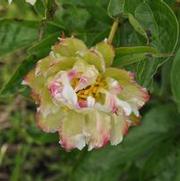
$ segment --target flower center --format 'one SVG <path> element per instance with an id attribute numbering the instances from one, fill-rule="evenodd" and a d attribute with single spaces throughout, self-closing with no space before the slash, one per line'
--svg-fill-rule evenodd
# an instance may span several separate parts
<path id="1" fill-rule="evenodd" d="M 87 86 L 87 87 L 83 89 L 76 92 L 77 96 L 79 101 L 88 100 L 86 99 L 90 96 L 96 99 L 96 101 L 100 98 L 100 94 L 101 90 L 100 92 L 101 89 L 106 87 L 106 83 L 105 79 L 101 76 L 98 76 L 96 80 L 95 84 Z M 78 84 L 80 80 L 79 78 L 74 78 L 71 83 L 72 87 L 75 88 Z"/>

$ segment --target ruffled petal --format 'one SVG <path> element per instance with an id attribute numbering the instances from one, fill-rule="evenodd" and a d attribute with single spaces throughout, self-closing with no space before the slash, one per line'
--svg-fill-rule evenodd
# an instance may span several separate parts
<path id="1" fill-rule="evenodd" d="M 61 128 L 60 128 L 59 132 L 60 138 L 60 142 L 59 142 L 63 148 L 64 148 L 68 151 L 74 148 L 78 148 L 80 150 L 84 148 L 86 144 L 85 134 L 84 136 L 83 131 L 85 124 L 85 119 L 84 115 L 71 111 L 69 111 L 66 117 L 63 119 Z"/>
<path id="2" fill-rule="evenodd" d="M 91 97 L 93 96 L 88 96 L 87 99 L 87 107 L 89 108 L 93 108 L 95 104 L 95 98 Z"/>
<path id="3" fill-rule="evenodd" d="M 132 109 L 135 114 L 138 114 L 138 109 L 142 107 L 149 99 L 149 95 L 146 89 L 140 86 L 136 83 L 134 79 L 134 75 L 131 73 L 121 69 L 112 68 L 108 68 L 105 73 L 105 76 L 114 78 L 114 79 L 118 80 L 122 88 L 122 89 L 119 95 L 118 96 L 120 99 L 125 101 L 129 103 L 130 104 Z"/>
<path id="4" fill-rule="evenodd" d="M 32 89 L 31 93 L 31 97 L 33 98 L 36 103 L 37 104 L 38 104 L 40 100 L 40 96 L 44 88 L 44 86 L 45 80 L 43 76 L 35 76 L 35 69 L 34 69 L 30 71 L 24 79 L 22 83 L 23 85 L 27 85 Z"/>
<path id="5" fill-rule="evenodd" d="M 81 73 L 80 79 L 78 84 L 76 85 L 75 90 L 76 92 L 87 87 L 87 86 L 92 85 L 95 83 L 99 73 L 98 72 L 94 65 L 90 65 L 85 62 L 86 61 L 80 60 L 78 61 L 74 64 L 73 69 L 76 70 L 76 71 Z"/>
<path id="6" fill-rule="evenodd" d="M 108 67 L 112 65 L 113 60 L 115 56 L 115 51 L 113 46 L 106 41 L 102 41 L 104 42 L 101 42 L 96 45 L 96 49 L 103 55 L 105 61 L 106 67 Z"/>
<path id="7" fill-rule="evenodd" d="M 77 96 L 70 83 L 67 75 L 65 74 L 63 74 L 61 78 L 62 80 L 63 85 L 62 96 L 63 96 L 65 100 L 65 104 L 66 103 L 70 105 L 72 105 L 76 108 L 78 104 L 77 101 Z"/>
<path id="8" fill-rule="evenodd" d="M 88 145 L 88 149 L 89 151 L 93 149 L 94 148 L 99 148 L 107 144 L 110 138 L 111 121 L 111 117 L 107 114 L 96 110 L 89 111 L 86 118 L 86 130 L 85 128 L 86 137 Z"/>
<path id="9" fill-rule="evenodd" d="M 100 72 L 104 72 L 105 70 L 105 63 L 104 59 L 100 53 L 94 49 L 89 50 L 85 51 L 79 53 L 78 55 L 89 64 L 92 65 L 94 65 Z"/>
<path id="10" fill-rule="evenodd" d="M 132 110 L 132 109 L 129 103 L 120 99 L 115 95 L 111 93 L 110 93 L 107 91 L 102 92 L 105 94 L 105 100 L 104 105 L 100 106 L 102 107 L 102 106 L 106 108 L 104 111 L 106 112 L 113 113 L 117 113 L 119 109 L 123 110 L 126 116 L 129 116 L 131 114 Z M 96 106 L 98 109 L 97 105 Z"/>
<path id="11" fill-rule="evenodd" d="M 38 127 L 44 131 L 49 133 L 50 131 L 50 133 L 57 132 L 59 129 L 61 125 L 62 121 L 67 114 L 63 109 L 56 108 L 55 110 L 47 115 L 45 115 L 39 110 L 36 115 L 36 119 Z"/>
<path id="12" fill-rule="evenodd" d="M 79 108 L 78 102 L 77 95 L 70 82 L 71 75 L 70 77 L 69 74 L 70 73 L 63 71 L 65 72 L 60 72 L 51 80 L 49 80 L 48 86 L 50 93 L 52 97 L 52 99 L 54 99 L 57 104 L 63 104 L 72 109 Z"/>
<path id="13" fill-rule="evenodd" d="M 63 70 L 67 70 L 72 68 L 74 64 L 78 59 L 74 57 L 71 57 L 67 58 L 62 58 L 59 60 L 58 60 L 51 65 L 46 71 L 46 76 L 49 77 L 55 76 L 57 73 Z"/>
<path id="14" fill-rule="evenodd" d="M 38 61 L 35 68 L 35 74 L 36 76 L 41 75 L 45 77 L 46 77 L 47 71 L 49 68 L 50 67 L 55 63 L 55 62 L 54 58 L 53 60 L 51 56 L 48 56 Z"/>
<path id="15" fill-rule="evenodd" d="M 26 0 L 26 2 L 31 3 L 29 4 L 34 5 L 36 2 L 36 0 Z"/>
<path id="16" fill-rule="evenodd" d="M 58 54 L 59 56 L 63 56 L 67 57 L 76 56 L 78 53 L 79 52 L 87 50 L 87 48 L 83 41 L 80 40 L 76 38 L 72 37 L 70 38 L 64 38 L 60 39 L 60 43 L 56 44 L 52 49 L 54 53 Z"/>
<path id="17" fill-rule="evenodd" d="M 110 141 L 112 145 L 116 145 L 122 142 L 123 138 L 123 136 L 127 133 L 129 126 L 129 124 L 126 117 L 125 117 L 123 113 L 119 113 L 118 115 L 114 114 L 112 117 L 111 126 L 112 126 L 111 133 Z"/>
<path id="18" fill-rule="evenodd" d="M 116 95 L 120 94 L 120 93 L 122 89 L 122 88 L 118 81 L 112 78 L 108 78 L 110 77 L 106 78 L 106 80 L 108 87 L 109 92 Z"/>
<path id="19" fill-rule="evenodd" d="M 49 88 L 44 88 L 41 93 L 40 95 L 39 93 L 39 101 L 38 105 L 39 103 L 38 111 L 39 111 L 44 115 L 42 116 L 46 116 L 50 114 L 51 114 L 51 113 L 56 111 L 60 105 L 56 104 L 56 101 L 55 103 L 51 95 L 49 90 L 47 89 Z"/>

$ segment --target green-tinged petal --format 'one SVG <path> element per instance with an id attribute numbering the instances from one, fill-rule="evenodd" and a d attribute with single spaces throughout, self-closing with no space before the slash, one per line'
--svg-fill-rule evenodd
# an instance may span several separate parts
<path id="1" fill-rule="evenodd" d="M 138 84 L 134 83 L 135 84 L 130 84 L 124 87 L 122 91 L 119 96 L 119 98 L 120 98 L 127 101 L 130 105 L 131 103 L 132 108 L 134 113 L 138 116 L 138 112 L 137 112 L 139 108 L 141 108 L 149 99 L 149 95 L 146 89 L 139 86 Z"/>
<path id="2" fill-rule="evenodd" d="M 38 108 L 41 113 L 45 116 L 56 110 L 57 110 L 58 106 L 57 104 L 56 106 L 57 102 L 56 104 L 54 103 L 51 95 L 50 92 L 46 86 L 45 88 L 41 90 L 41 94 L 39 94 L 39 102 L 40 102 L 39 106 L 40 104 L 39 108 Z"/>
<path id="3" fill-rule="evenodd" d="M 133 112 L 129 117 L 129 119 L 131 123 L 132 126 L 135 126 L 140 125 L 141 121 L 140 123 L 141 117 L 142 116 L 136 116 Z"/>
<path id="4" fill-rule="evenodd" d="M 36 65 L 35 71 L 36 75 L 41 75 L 46 76 L 46 75 L 48 68 L 52 66 L 57 60 L 52 58 L 51 56 L 48 56 L 38 61 Z"/>
<path id="5" fill-rule="evenodd" d="M 26 76 L 23 83 L 31 87 L 33 92 L 37 94 L 40 94 L 44 86 L 45 81 L 44 77 L 40 75 L 36 76 L 35 73 L 35 69 L 34 69 L 30 71 Z"/>
<path id="6" fill-rule="evenodd" d="M 31 3 L 29 4 L 34 5 L 36 2 L 36 0 L 26 0 L 26 2 Z"/>
<path id="7" fill-rule="evenodd" d="M 68 58 L 62 58 L 61 60 L 57 61 L 48 69 L 47 70 L 46 76 L 49 77 L 49 76 L 53 76 L 59 72 L 65 70 L 71 69 L 76 61 L 79 59 L 74 57 L 68 57 L 70 58 L 66 57 Z"/>
<path id="8" fill-rule="evenodd" d="M 62 124 L 62 125 L 59 131 L 60 137 L 60 142 L 61 146 L 67 150 L 70 150 L 74 148 L 83 149 L 83 148 L 86 144 L 85 135 L 84 136 L 83 131 L 85 124 L 85 118 L 83 114 L 80 114 L 72 111 L 68 111 L 68 112 L 67 116 L 63 119 Z"/>
<path id="9" fill-rule="evenodd" d="M 123 139 L 123 136 L 127 133 L 129 125 L 128 127 L 128 123 L 126 119 L 128 119 L 122 114 L 115 115 L 115 113 L 112 117 L 111 125 L 112 123 L 111 136 L 110 141 L 112 145 L 116 145 L 120 143 Z"/>
<path id="10" fill-rule="evenodd" d="M 60 40 L 60 43 L 56 44 L 52 49 L 55 54 L 59 54 L 59 56 L 64 56 L 68 57 L 72 56 L 76 56 L 76 55 L 78 52 L 86 50 L 87 48 L 83 41 L 80 40 L 76 38 L 72 37 L 73 38 L 65 38 Z"/>
<path id="11" fill-rule="evenodd" d="M 109 42 L 104 41 L 102 42 L 101 42 L 96 45 L 96 49 L 102 54 L 105 60 L 106 67 L 108 67 L 112 65 L 114 57 L 115 57 L 115 52 L 114 47 L 110 44 L 107 43 Z"/>
<path id="12" fill-rule="evenodd" d="M 111 77 L 119 81 L 120 84 L 122 88 L 122 90 L 119 95 L 119 98 L 123 100 L 124 100 L 130 104 L 132 109 L 134 113 L 138 116 L 138 109 L 142 107 L 149 99 L 149 95 L 146 89 L 137 84 L 134 79 L 134 75 L 131 73 L 121 69 L 112 68 L 108 68 L 105 73 L 104 75 L 108 77 Z"/>
<path id="13" fill-rule="evenodd" d="M 99 148 L 107 144 L 110 138 L 111 121 L 111 117 L 107 114 L 96 110 L 89 111 L 86 118 L 86 130 L 85 130 L 87 137 L 87 142 L 89 147 L 88 148 L 89 151 L 93 149 L 94 148 Z"/>
<path id="14" fill-rule="evenodd" d="M 121 84 L 119 85 L 123 85 L 124 86 L 133 82 L 134 81 L 133 78 L 133 74 L 129 72 L 122 69 L 112 68 L 107 68 L 104 74 L 106 77 L 110 77 L 116 80 Z"/>
<path id="15" fill-rule="evenodd" d="M 97 69 L 101 72 L 104 72 L 105 70 L 105 64 L 104 59 L 101 54 L 97 51 L 92 49 L 93 50 L 88 50 L 80 53 L 79 56 L 89 64 L 94 65 L 95 65 Z"/>
<path id="16" fill-rule="evenodd" d="M 97 78 L 99 73 L 95 66 L 94 65 L 90 65 L 85 61 L 82 59 L 80 60 L 79 60 L 74 64 L 73 69 L 74 70 L 81 73 L 80 79 L 78 83 L 75 87 L 75 90 L 76 92 L 85 88 L 88 86 L 95 84 Z"/>
<path id="17" fill-rule="evenodd" d="M 38 127 L 40 127 L 43 131 L 48 132 L 54 132 L 58 131 L 61 125 L 62 121 L 66 115 L 66 111 L 65 113 L 64 111 L 60 109 L 56 109 L 56 110 L 53 111 L 55 112 L 52 112 L 45 116 L 39 111 L 37 112 L 36 117 Z"/>

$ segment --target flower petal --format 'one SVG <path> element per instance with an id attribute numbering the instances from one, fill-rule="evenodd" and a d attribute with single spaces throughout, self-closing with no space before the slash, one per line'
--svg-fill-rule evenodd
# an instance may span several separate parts
<path id="1" fill-rule="evenodd" d="M 49 88 L 44 87 L 46 88 L 42 89 L 41 94 L 39 94 L 39 109 L 38 107 L 39 111 L 44 115 L 42 116 L 46 116 L 52 113 L 53 112 L 54 112 L 58 109 L 59 105 L 56 104 L 53 100 L 49 90 L 47 89 Z"/>
<path id="2" fill-rule="evenodd" d="M 110 141 L 112 145 L 116 145 L 120 143 L 123 139 L 123 135 L 125 135 L 127 133 L 129 125 L 127 121 L 126 122 L 126 117 L 122 114 L 124 113 L 119 113 L 117 116 L 115 113 L 112 117 L 112 123 L 111 136 Z"/>
<path id="3" fill-rule="evenodd" d="M 124 111 L 127 117 L 128 116 L 131 114 L 132 110 L 131 106 L 125 101 L 119 99 L 115 100 L 117 101 L 117 105 L 121 107 Z"/>
<path id="4" fill-rule="evenodd" d="M 52 56 L 48 56 L 38 61 L 35 68 L 35 74 L 37 75 L 41 75 L 46 76 L 48 68 L 52 66 L 55 62 L 55 60 L 50 57 Z"/>
<path id="5" fill-rule="evenodd" d="M 43 76 L 36 76 L 35 73 L 35 69 L 32 70 L 28 73 L 24 79 L 23 84 L 27 85 L 32 88 L 33 92 L 33 93 L 38 94 L 40 94 L 41 93 L 44 86 L 45 80 Z"/>
<path id="6" fill-rule="evenodd" d="M 77 96 L 76 93 L 73 88 L 71 84 L 70 85 L 70 80 L 69 73 L 64 71 L 60 71 L 56 76 L 51 79 L 49 79 L 48 86 L 50 92 L 52 97 L 58 104 L 62 104 L 62 103 L 71 109 L 74 108 L 79 108 L 77 100 Z"/>
<path id="7" fill-rule="evenodd" d="M 80 57 L 88 63 L 88 64 L 93 65 L 101 72 L 104 72 L 105 70 L 105 63 L 104 59 L 100 53 L 94 49 L 90 49 L 92 50 L 89 50 L 79 53 Z"/>
<path id="8" fill-rule="evenodd" d="M 118 80 L 122 88 L 122 90 L 119 95 L 118 97 L 122 100 L 123 100 L 130 104 L 135 113 L 137 114 L 137 110 L 143 106 L 149 99 L 149 96 L 147 90 L 136 83 L 134 79 L 134 75 L 131 73 L 121 69 L 113 68 L 108 68 L 105 73 L 105 76 L 114 78 L 114 79 Z"/>
<path id="9" fill-rule="evenodd" d="M 31 3 L 29 4 L 34 5 L 36 2 L 36 0 L 26 0 L 26 2 Z"/>
<path id="10" fill-rule="evenodd" d="M 62 78 L 62 82 L 64 87 L 62 93 L 62 95 L 66 101 L 67 104 L 72 105 L 75 107 L 77 107 L 78 103 L 77 102 L 77 96 L 71 85 L 69 80 L 67 74 L 63 74 L 61 78 Z"/>
<path id="11" fill-rule="evenodd" d="M 54 76 L 59 72 L 63 70 L 67 70 L 72 68 L 74 64 L 78 59 L 73 57 L 66 58 L 66 57 L 64 58 L 60 58 L 62 59 L 58 60 L 52 64 L 49 68 L 49 69 L 46 70 L 46 75 L 47 77 Z"/>
<path id="12" fill-rule="evenodd" d="M 88 96 L 87 99 L 87 107 L 91 108 L 94 107 L 95 103 L 95 98 L 91 97 L 93 96 Z"/>
<path id="13" fill-rule="evenodd" d="M 77 71 L 78 72 L 82 73 L 80 78 L 79 82 L 75 88 L 75 90 L 76 92 L 87 87 L 87 86 L 91 85 L 95 83 L 98 75 L 99 74 L 97 70 L 94 65 L 90 65 L 86 63 L 86 62 L 82 60 L 78 60 L 74 65 L 73 69 Z"/>
<path id="14" fill-rule="evenodd" d="M 89 111 L 89 112 L 87 115 L 86 123 L 86 127 L 85 131 L 88 145 L 89 145 L 88 149 L 89 151 L 93 149 L 94 148 L 99 148 L 107 144 L 110 138 L 111 121 L 111 117 L 107 114 L 96 110 L 91 110 L 93 111 Z"/>
<path id="15" fill-rule="evenodd" d="M 108 85 L 108 89 L 110 93 L 117 95 L 120 94 L 120 93 L 122 89 L 122 87 L 121 87 L 119 82 L 116 80 L 112 78 L 108 77 L 107 79 L 106 77 L 106 81 Z"/>
<path id="16" fill-rule="evenodd" d="M 36 119 L 38 127 L 39 127 L 44 131 L 49 133 L 50 132 L 57 132 L 59 129 L 61 125 L 63 119 L 66 115 L 67 113 L 60 109 L 55 110 L 57 111 L 51 112 L 51 113 L 47 115 L 42 115 L 44 114 L 39 111 L 38 111 L 36 115 Z"/>
<path id="17" fill-rule="evenodd" d="M 107 41 L 102 41 L 104 42 L 101 42 L 96 45 L 96 49 L 102 54 L 105 60 L 106 67 L 112 66 L 111 65 L 115 56 L 115 52 L 114 48 L 110 43 L 109 45 Z"/>
<path id="18" fill-rule="evenodd" d="M 85 117 L 81 114 L 79 114 L 73 111 L 69 111 L 66 117 L 63 119 L 61 128 L 60 128 L 59 132 L 60 138 L 60 142 L 61 146 L 67 150 L 67 151 L 73 149 L 73 148 L 77 148 L 81 150 L 86 144 L 85 135 L 84 137 L 83 131 L 85 123 Z"/>
<path id="19" fill-rule="evenodd" d="M 76 55 L 79 51 L 83 51 L 88 49 L 87 48 L 83 41 L 80 40 L 76 38 L 72 37 L 70 38 L 63 38 L 59 41 L 61 42 L 57 44 L 51 49 L 56 53 L 60 55 L 58 56 L 65 56 L 67 57 L 76 56 Z"/>

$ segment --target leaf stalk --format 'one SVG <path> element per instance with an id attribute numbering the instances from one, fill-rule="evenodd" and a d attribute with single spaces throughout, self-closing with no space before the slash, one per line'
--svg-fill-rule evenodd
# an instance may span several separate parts
<path id="1" fill-rule="evenodd" d="M 108 43 L 112 44 L 113 40 L 114 37 L 118 28 L 119 22 L 119 18 L 116 18 L 111 28 L 111 30 L 108 37 Z"/>

